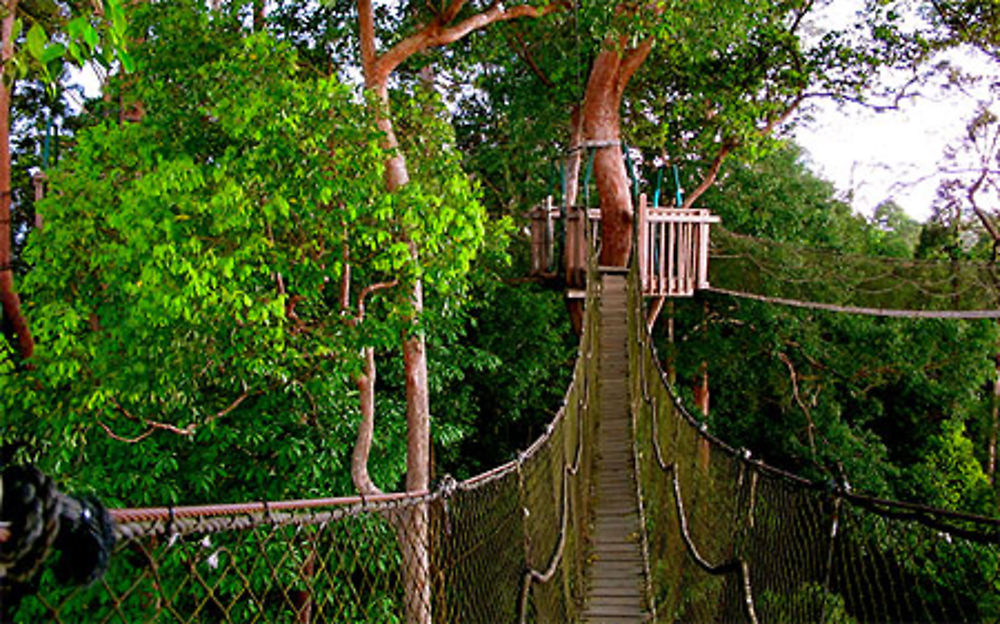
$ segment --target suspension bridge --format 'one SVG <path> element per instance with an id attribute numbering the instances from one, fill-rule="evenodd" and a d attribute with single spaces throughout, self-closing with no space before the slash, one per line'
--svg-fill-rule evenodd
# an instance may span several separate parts
<path id="1" fill-rule="evenodd" d="M 717 439 L 684 406 L 662 369 L 649 333 L 644 297 L 707 286 L 708 218 L 701 214 L 639 232 L 643 245 L 630 270 L 597 267 L 592 256 L 586 268 L 585 317 L 573 376 L 560 410 L 541 437 L 514 460 L 461 483 L 446 478 L 435 490 L 370 496 L 223 505 L 109 510 L 115 539 L 106 574 L 88 583 L 69 585 L 57 566 L 35 573 L 47 549 L 63 549 L 63 559 L 72 556 L 73 545 L 45 539 L 27 540 L 12 523 L 2 529 L 0 612 L 6 622 L 543 622 L 730 622 L 995 621 L 1000 615 L 1000 520 L 865 496 L 841 482 L 816 483 L 773 467 Z M 86 516 L 87 505 L 67 511 L 57 499 L 40 513 Z"/>

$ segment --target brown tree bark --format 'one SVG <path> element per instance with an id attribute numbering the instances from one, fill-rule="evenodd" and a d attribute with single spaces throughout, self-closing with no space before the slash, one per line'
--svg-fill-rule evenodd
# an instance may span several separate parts
<path id="1" fill-rule="evenodd" d="M 380 493 L 380 489 L 375 485 L 369 474 L 368 463 L 374 434 L 376 369 L 374 349 L 370 347 L 365 347 L 362 353 L 364 363 L 363 372 L 355 377 L 354 382 L 359 391 L 360 401 L 361 420 L 352 455 L 351 471 L 352 481 L 360 494 L 365 495 L 372 495 Z"/>
<path id="2" fill-rule="evenodd" d="M 0 81 L 0 306 L 3 312 L 3 317 L 10 325 L 16 337 L 17 351 L 22 359 L 30 359 L 34 350 L 34 340 L 23 312 L 20 299 L 15 290 L 14 283 L 12 247 L 13 239 L 11 226 L 12 220 L 12 158 L 10 144 L 11 103 L 12 87 L 7 81 Z M 2 22 L 2 48 L 0 48 L 0 57 L 5 67 L 14 53 L 13 29 L 18 0 L 9 0 L 5 4 L 6 15 Z"/>
<path id="3" fill-rule="evenodd" d="M 594 158 L 594 175 L 600 201 L 602 225 L 602 245 L 600 263 L 606 266 L 627 266 L 631 246 L 633 209 L 628 177 L 620 144 L 621 103 L 624 91 L 630 79 L 646 60 L 652 48 L 652 39 L 646 39 L 635 48 L 625 48 L 626 40 L 607 41 L 594 61 L 586 88 L 583 107 L 583 125 L 587 144 L 596 150 Z"/>
<path id="4" fill-rule="evenodd" d="M 398 42 L 382 54 L 377 53 L 372 0 L 357 0 L 359 32 L 363 71 L 366 89 L 375 96 L 377 126 L 384 133 L 383 148 L 392 154 L 386 162 L 386 187 L 392 193 L 409 183 L 407 165 L 394 131 L 389 103 L 388 80 L 400 64 L 412 56 L 427 49 L 452 43 L 492 23 L 528 16 L 537 17 L 556 9 L 556 3 L 542 9 L 526 5 L 507 8 L 497 1 L 484 11 L 455 22 L 467 0 L 450 0 L 432 21 L 417 28 L 416 33 Z M 407 491 L 420 492 L 428 490 L 430 478 L 430 422 L 426 343 L 423 331 L 415 325 L 402 336 L 407 402 Z M 408 623 L 431 623 L 429 536 L 427 505 L 413 505 L 400 519 L 400 541 L 403 558 L 404 590 Z M 411 285 L 410 295 L 414 324 L 423 312 L 423 282 L 417 278 Z M 417 259 L 418 250 L 412 241 L 408 241 L 412 258 Z"/>

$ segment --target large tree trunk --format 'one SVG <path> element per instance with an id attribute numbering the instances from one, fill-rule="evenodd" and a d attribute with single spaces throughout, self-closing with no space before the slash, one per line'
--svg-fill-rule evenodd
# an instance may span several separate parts
<path id="1" fill-rule="evenodd" d="M 407 468 L 406 487 L 408 492 L 421 492 L 429 489 L 430 473 L 430 418 L 425 335 L 422 330 L 415 328 L 403 336 L 403 348 L 407 413 Z M 431 624 L 431 601 L 428 508 L 425 504 L 420 504 L 411 507 L 402 514 L 399 535 L 402 553 L 407 621 L 412 624 Z M 387 83 L 388 75 L 369 83 L 369 89 L 377 95 L 380 108 L 377 118 L 378 127 L 384 134 L 384 147 L 393 154 L 386 163 L 386 181 L 389 192 L 397 191 L 410 181 L 404 155 L 399 150 L 390 115 Z M 422 280 L 417 279 L 412 283 L 410 295 L 414 322 L 423 311 Z M 417 259 L 417 249 L 411 241 L 410 250 L 413 260 Z"/>
<path id="2" fill-rule="evenodd" d="M 0 306 L 7 321 L 16 337 L 17 349 L 22 359 L 28 359 L 33 355 L 34 341 L 23 313 L 20 300 L 14 288 L 13 261 L 12 247 L 13 239 L 11 226 L 12 218 L 12 158 L 10 148 L 10 131 L 12 86 L 5 81 L 0 81 Z M 9 0 L 6 4 L 7 14 L 2 23 L 2 60 L 5 67 L 13 55 L 14 43 L 12 36 L 18 0 Z"/>
<path id="3" fill-rule="evenodd" d="M 447 45 L 495 22 L 527 17 L 538 17 L 556 9 L 555 3 L 539 9 L 528 4 L 506 7 L 500 2 L 493 2 L 483 11 L 459 18 L 466 0 L 452 0 L 445 9 L 416 33 L 397 42 L 381 56 L 377 51 L 372 0 L 357 0 L 361 58 L 366 87 L 376 98 L 376 118 L 379 129 L 384 133 L 383 147 L 393 154 L 386 162 L 386 181 L 389 192 L 395 191 L 407 184 L 409 177 L 404 156 L 398 147 L 389 108 L 388 81 L 394 69 L 411 56 L 430 48 Z M 410 297 L 414 324 L 403 335 L 403 347 L 407 402 L 407 490 L 413 493 L 429 489 L 431 440 L 425 335 L 416 323 L 423 311 L 422 280 L 416 279 L 411 285 Z M 428 509 L 426 505 L 420 504 L 401 514 L 399 535 L 403 557 L 406 612 L 408 623 L 431 624 Z M 417 260 L 418 251 L 413 241 L 408 241 L 412 259 Z"/>
<path id="4" fill-rule="evenodd" d="M 627 266 L 631 247 L 633 210 L 628 178 L 620 143 L 620 109 L 625 87 L 632 76 L 647 58 L 652 47 L 652 40 L 647 39 L 637 47 L 621 51 L 624 41 L 609 41 L 595 59 L 586 88 L 583 111 L 584 132 L 588 145 L 595 149 L 594 174 L 600 200 L 602 236 L 601 264 L 607 266 Z"/>
<path id="5" fill-rule="evenodd" d="M 595 60 L 587 86 L 584 104 L 584 130 L 588 143 L 602 145 L 594 148 L 594 175 L 600 201 L 602 237 L 601 264 L 607 266 L 623 266 L 627 264 L 631 246 L 633 208 L 629 191 L 629 185 L 620 144 L 620 110 L 621 100 L 618 88 L 619 72 L 622 58 L 616 50 L 605 50 L 600 53 Z"/>

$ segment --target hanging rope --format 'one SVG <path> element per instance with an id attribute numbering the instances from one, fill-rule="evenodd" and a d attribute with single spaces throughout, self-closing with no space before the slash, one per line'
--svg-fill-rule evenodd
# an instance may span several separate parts
<path id="1" fill-rule="evenodd" d="M 795 307 L 865 315 L 902 318 L 977 319 L 1000 318 L 1000 268 L 993 264 L 962 261 L 919 260 L 847 254 L 767 240 L 734 233 L 716 226 L 712 231 L 709 278 L 713 291 L 720 294 Z"/>
<path id="2" fill-rule="evenodd" d="M 897 318 L 922 319 L 952 319 L 975 320 L 1000 318 L 1000 310 L 972 310 L 968 311 L 954 310 L 913 310 L 870 308 L 829 304 L 767 296 L 745 292 L 712 287 L 702 289 L 714 293 L 727 296 L 798 308 L 850 314 Z"/>

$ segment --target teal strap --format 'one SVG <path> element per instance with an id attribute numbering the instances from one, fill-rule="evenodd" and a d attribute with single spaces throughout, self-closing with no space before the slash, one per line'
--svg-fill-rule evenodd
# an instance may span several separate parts
<path id="1" fill-rule="evenodd" d="M 630 155 L 630 151 L 623 140 L 621 147 L 623 152 L 624 152 L 630 178 L 632 180 L 633 192 L 633 200 L 638 201 L 639 191 L 639 182 L 636 175 L 634 163 Z"/>
<path id="2" fill-rule="evenodd" d="M 659 204 L 660 200 L 662 185 L 663 173 L 663 167 L 657 168 L 657 174 L 654 194 L 653 197 L 653 208 L 659 208 Z"/>
<path id="3" fill-rule="evenodd" d="M 590 208 L 590 181 L 593 171 L 594 166 L 595 150 L 594 148 L 589 148 L 588 151 L 589 152 L 588 161 L 585 169 L 584 182 L 585 208 Z"/>
<path id="4" fill-rule="evenodd" d="M 683 207 L 683 189 L 682 189 L 679 177 L 679 169 L 677 165 L 673 165 L 673 170 L 675 179 L 676 191 L 676 203 L 678 208 Z"/>

